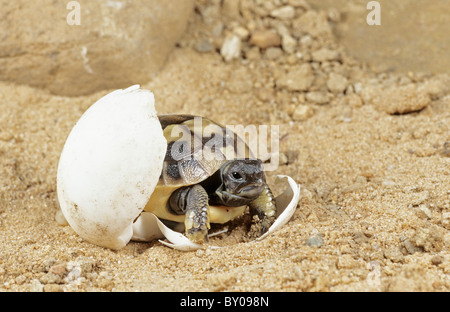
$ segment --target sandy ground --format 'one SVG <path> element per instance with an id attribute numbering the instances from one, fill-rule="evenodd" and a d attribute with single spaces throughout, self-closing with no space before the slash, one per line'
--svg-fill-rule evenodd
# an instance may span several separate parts
<path id="1" fill-rule="evenodd" d="M 276 174 L 288 174 L 302 186 L 302 197 L 292 220 L 282 229 L 261 242 L 245 243 L 245 217 L 230 223 L 228 232 L 211 239 L 211 243 L 224 248 L 184 252 L 172 250 L 157 242 L 144 243 L 130 242 L 123 250 L 113 251 L 84 242 L 69 226 L 60 226 L 56 221 L 56 174 L 58 159 L 68 133 L 85 110 L 110 89 L 82 97 L 55 96 L 43 90 L 0 82 L 0 291 L 450 291 L 450 104 L 448 76 L 410 72 L 372 72 L 368 66 L 348 55 L 326 28 L 343 22 L 333 9 L 320 15 L 310 8 L 297 7 L 297 14 L 310 14 L 309 31 L 315 33 L 302 41 L 295 52 L 286 52 L 287 48 L 260 49 L 250 44 L 246 33 L 238 26 L 251 33 L 260 26 L 275 27 L 266 13 L 276 7 L 266 7 L 255 13 L 248 1 L 242 1 L 243 13 L 239 19 L 223 18 L 220 33 L 214 17 L 215 5 L 198 0 L 197 9 L 186 34 L 160 74 L 142 87 L 153 90 L 159 113 L 189 113 L 200 114 L 227 125 L 272 124 L 280 126 L 280 150 L 282 162 L 276 171 L 267 173 L 271 184 Z M 240 57 L 225 63 L 219 48 L 227 34 L 233 31 L 243 36 Z M 310 63 L 312 82 L 302 90 L 291 87 L 285 76 L 292 68 Z M 322 57 L 313 53 L 325 47 L 332 52 Z M 291 33 L 295 32 L 295 21 L 283 22 Z M 319 28 L 323 15 L 330 22 L 322 32 Z M 214 47 L 209 50 L 204 38 Z"/>

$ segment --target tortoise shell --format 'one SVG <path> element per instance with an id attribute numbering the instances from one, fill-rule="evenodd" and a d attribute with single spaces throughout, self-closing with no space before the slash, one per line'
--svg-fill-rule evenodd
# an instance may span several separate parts
<path id="1" fill-rule="evenodd" d="M 184 222 L 184 215 L 175 215 L 167 209 L 167 202 L 174 191 L 181 187 L 197 184 L 205 180 L 219 170 L 223 164 L 229 160 L 253 157 L 251 152 L 243 140 L 232 131 L 217 123 L 206 118 L 192 115 L 183 115 L 172 114 L 158 116 L 168 145 L 160 178 L 156 187 L 144 210 L 155 214 L 160 218 L 177 222 Z M 242 214 L 245 210 L 245 206 L 233 209 L 219 206 L 215 207 L 210 206 L 210 214 L 211 222 L 218 223 L 224 223 Z"/>
<path id="2" fill-rule="evenodd" d="M 163 167 L 159 183 L 160 185 L 175 186 L 184 186 L 196 184 L 204 180 L 209 177 L 218 170 L 228 160 L 239 158 L 247 158 L 251 156 L 248 147 L 242 139 L 233 132 L 221 125 L 206 118 L 192 115 L 158 115 L 163 131 L 168 144 Z"/>

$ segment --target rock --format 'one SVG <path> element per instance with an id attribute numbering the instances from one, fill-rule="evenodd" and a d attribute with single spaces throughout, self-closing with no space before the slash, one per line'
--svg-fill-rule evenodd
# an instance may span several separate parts
<path id="1" fill-rule="evenodd" d="M 312 91 L 314 92 L 310 92 L 306 93 L 306 100 L 317 104 L 325 104 L 329 102 L 330 98 L 328 93 L 319 91 Z"/>
<path id="2" fill-rule="evenodd" d="M 194 47 L 197 52 L 204 53 L 210 52 L 214 49 L 214 45 L 208 40 L 204 38 L 201 38 L 200 40 L 195 43 Z"/>
<path id="3" fill-rule="evenodd" d="M 61 281 L 61 277 L 53 273 L 49 273 L 51 272 L 48 273 L 44 275 L 40 278 L 40 282 L 45 285 L 48 284 L 59 284 Z"/>
<path id="4" fill-rule="evenodd" d="M 259 47 L 255 46 L 254 46 L 249 49 L 244 50 L 245 54 L 245 58 L 249 60 L 257 60 L 261 58 L 261 55 Z"/>
<path id="5" fill-rule="evenodd" d="M 337 267 L 340 269 L 352 269 L 357 267 L 358 266 L 358 262 L 349 254 L 344 254 L 338 259 L 337 263 Z"/>
<path id="6" fill-rule="evenodd" d="M 389 248 L 388 247 L 385 251 L 384 249 L 384 257 L 391 260 L 393 262 L 403 262 L 404 258 L 404 257 L 399 248 L 397 247 L 393 247 Z"/>
<path id="7" fill-rule="evenodd" d="M 59 225 L 64 226 L 68 225 L 68 223 L 64 215 L 60 209 L 58 209 L 55 215 L 55 220 Z"/>
<path id="8" fill-rule="evenodd" d="M 278 19 L 285 20 L 289 20 L 294 18 L 295 16 L 295 10 L 292 6 L 288 5 L 276 9 L 272 11 L 271 10 L 270 16 Z"/>
<path id="9" fill-rule="evenodd" d="M 62 264 L 57 264 L 52 266 L 49 270 L 50 271 L 48 272 L 56 275 L 60 277 L 62 277 L 64 274 L 66 270 L 66 264 L 64 263 L 60 263 Z"/>
<path id="10" fill-rule="evenodd" d="M 450 141 L 448 141 L 443 144 L 442 154 L 447 157 L 450 157 Z"/>
<path id="11" fill-rule="evenodd" d="M 413 244 L 410 240 L 406 238 L 406 239 L 403 240 L 402 245 L 404 249 L 403 252 L 405 254 L 409 254 L 411 255 L 415 253 L 420 251 L 421 249 Z"/>
<path id="12" fill-rule="evenodd" d="M 397 87 L 392 87 L 384 88 L 380 86 L 368 86 L 361 90 L 361 95 L 364 103 L 373 105 L 377 110 L 385 112 L 389 114 L 403 114 L 418 111 L 428 106 L 431 102 L 431 98 L 427 92 L 419 88 L 414 84 L 408 84 L 408 85 Z"/>
<path id="13" fill-rule="evenodd" d="M 348 82 L 347 78 L 339 74 L 333 73 L 331 73 L 327 82 L 327 86 L 330 91 L 334 93 L 341 93 L 347 88 Z"/>
<path id="14" fill-rule="evenodd" d="M 435 255 L 435 257 L 434 255 L 432 259 L 431 257 L 431 263 L 434 265 L 438 265 L 444 262 L 444 257 L 440 255 Z"/>
<path id="15" fill-rule="evenodd" d="M 432 252 L 438 252 L 442 250 L 444 242 L 443 233 L 439 227 L 435 226 L 429 226 L 431 227 L 418 228 L 415 233 L 411 240 L 412 240 L 417 247 L 422 247 L 425 251 Z"/>
<path id="16" fill-rule="evenodd" d="M 339 54 L 338 52 L 334 50 L 330 50 L 326 48 L 323 48 L 313 52 L 311 55 L 313 61 L 319 62 L 334 61 L 338 59 L 339 58 Z"/>
<path id="17" fill-rule="evenodd" d="M 292 118 L 296 121 L 304 121 L 313 116 L 314 112 L 314 110 L 308 105 L 298 105 L 293 114 Z"/>
<path id="18" fill-rule="evenodd" d="M 257 30 L 251 34 L 250 43 L 252 45 L 254 45 L 264 49 L 266 48 L 273 47 L 277 47 L 281 45 L 281 38 L 275 31 L 271 30 Z"/>
<path id="19" fill-rule="evenodd" d="M 241 40 L 247 40 L 249 37 L 250 33 L 246 28 L 239 26 L 240 27 L 236 27 L 233 31 L 234 34 L 238 36 Z"/>
<path id="20" fill-rule="evenodd" d="M 356 94 L 350 94 L 345 98 L 347 98 L 348 104 L 350 107 L 355 108 L 360 108 L 362 105 L 362 101 L 360 97 Z"/>
<path id="21" fill-rule="evenodd" d="M 25 283 L 27 279 L 28 278 L 24 275 L 20 275 L 16 277 L 15 280 L 16 284 L 21 285 Z"/>
<path id="22" fill-rule="evenodd" d="M 233 19 L 240 15 L 240 11 L 239 7 L 240 5 L 240 0 L 224 0 L 222 3 L 222 13 L 225 17 Z"/>
<path id="23" fill-rule="evenodd" d="M 284 51 L 288 53 L 294 53 L 296 49 L 297 45 L 297 41 L 291 36 L 287 34 L 286 34 L 282 36 L 282 40 L 281 44 Z"/>
<path id="24" fill-rule="evenodd" d="M 323 235 L 320 233 L 313 235 L 306 240 L 306 245 L 312 247 L 321 247 L 323 244 Z"/>
<path id="25" fill-rule="evenodd" d="M 415 212 L 418 217 L 425 219 L 431 219 L 432 215 L 431 211 L 426 205 L 422 204 L 417 207 Z"/>
<path id="26" fill-rule="evenodd" d="M 450 230 L 450 212 L 443 212 L 442 215 L 442 223 L 443 227 L 449 230 Z"/>
<path id="27" fill-rule="evenodd" d="M 239 37 L 235 35 L 231 35 L 226 37 L 223 43 L 220 51 L 222 56 L 224 60 L 228 62 L 232 60 L 240 57 L 241 53 L 241 41 Z"/>
<path id="28" fill-rule="evenodd" d="M 130 1 L 85 1 L 80 4 L 80 25 L 69 25 L 67 20 L 72 23 L 76 8 L 66 9 L 68 1 L 43 0 L 38 2 L 20 0 L 11 2 L 2 2 L 3 16 L 0 20 L 0 26 L 3 36 L 0 42 L 0 79 L 46 89 L 56 94 L 74 96 L 93 93 L 100 90 L 126 87 L 133 84 L 146 82 L 162 68 L 168 56 L 183 33 L 193 9 L 194 0 L 180 1 L 174 0 L 162 1 L 152 0 Z"/>
<path id="29" fill-rule="evenodd" d="M 276 85 L 281 88 L 285 88 L 291 91 L 305 91 L 309 89 L 313 83 L 314 79 L 314 74 L 311 66 L 309 63 L 305 63 L 299 66 L 296 66 L 287 73 L 283 75 L 276 81 Z"/>
<path id="30" fill-rule="evenodd" d="M 267 59 L 276 59 L 280 58 L 283 54 L 283 51 L 279 48 L 275 47 L 271 47 L 267 49 L 266 50 L 264 54 Z"/>

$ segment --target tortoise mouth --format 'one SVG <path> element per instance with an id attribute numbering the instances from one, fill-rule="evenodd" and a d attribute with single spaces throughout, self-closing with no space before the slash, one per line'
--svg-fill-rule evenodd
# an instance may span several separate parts
<path id="1" fill-rule="evenodd" d="M 222 204 L 226 206 L 235 207 L 249 204 L 249 203 L 257 198 L 261 193 L 265 185 L 259 183 L 247 185 L 240 190 L 235 194 L 224 191 L 216 191 L 216 195 L 219 200 Z"/>
<path id="2" fill-rule="evenodd" d="M 248 204 L 249 203 L 253 200 L 253 198 L 249 198 L 229 193 L 225 191 L 221 191 L 223 192 L 216 192 L 217 197 L 219 200 L 220 204 L 231 207 L 236 207 Z"/>
<path id="3" fill-rule="evenodd" d="M 261 193 L 263 191 L 264 185 L 260 183 L 257 183 L 253 184 L 247 185 L 240 190 L 237 194 L 239 194 L 236 196 L 239 196 L 243 198 L 247 198 L 251 200 L 253 200 L 257 198 Z"/>

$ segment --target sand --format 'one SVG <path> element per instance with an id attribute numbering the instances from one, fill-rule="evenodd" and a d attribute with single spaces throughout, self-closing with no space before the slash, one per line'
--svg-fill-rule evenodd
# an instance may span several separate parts
<path id="1" fill-rule="evenodd" d="M 250 243 L 245 240 L 247 217 L 230 222 L 227 233 L 211 238 L 211 243 L 224 248 L 182 252 L 170 249 L 157 242 L 142 243 L 132 242 L 118 252 L 84 242 L 69 226 L 61 226 L 56 221 L 56 174 L 58 159 L 66 138 L 75 123 L 88 107 L 111 90 L 104 90 L 88 96 L 72 97 L 56 96 L 47 91 L 0 81 L 0 291 L 450 291 L 450 114 L 449 76 L 444 74 L 407 71 L 372 71 L 368 65 L 348 54 L 332 32 L 333 24 L 346 23 L 336 15 L 336 10 L 320 11 L 301 5 L 296 8 L 296 15 L 308 16 L 307 20 L 280 20 L 268 15 L 278 5 L 252 5 L 251 1 L 241 0 L 241 17 L 230 17 L 232 8 L 222 12 L 220 19 L 213 18 L 219 4 L 197 1 L 197 8 L 186 34 L 171 55 L 163 71 L 142 87 L 154 92 L 159 113 L 189 113 L 203 115 L 226 125 L 280 125 L 280 166 L 276 171 L 268 172 L 268 182 L 273 183 L 276 174 L 289 174 L 301 185 L 302 193 L 299 205 L 292 219 L 286 226 L 263 241 Z M 298 43 L 293 52 L 288 44 L 260 50 L 248 42 L 251 34 L 262 26 L 280 31 L 280 22 Z M 235 33 L 242 37 L 239 56 L 226 62 L 219 51 L 226 36 Z M 308 39 L 305 34 L 295 34 L 298 24 L 311 34 Z M 289 82 L 285 75 L 294 75 L 301 86 Z M 307 63 L 299 72 L 304 76 L 295 76 L 295 70 Z M 294 5 L 303 1 L 286 1 Z"/>

